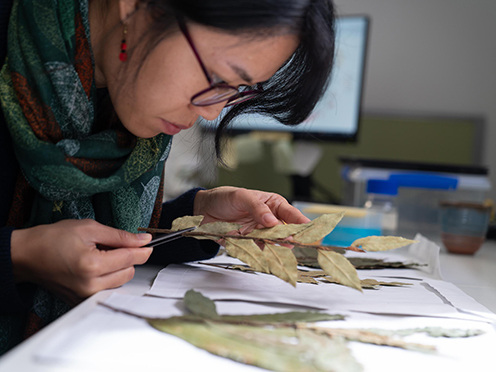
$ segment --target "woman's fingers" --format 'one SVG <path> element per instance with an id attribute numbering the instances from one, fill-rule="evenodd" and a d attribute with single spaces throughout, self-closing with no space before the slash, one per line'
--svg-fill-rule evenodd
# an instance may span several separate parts
<path id="1" fill-rule="evenodd" d="M 148 243 L 152 239 L 152 235 L 147 233 L 141 234 L 135 234 L 100 224 L 92 220 L 85 220 L 85 227 L 88 231 L 92 243 L 105 245 L 105 246 L 117 248 L 126 247 L 140 247 Z"/>
<path id="2" fill-rule="evenodd" d="M 94 251 L 97 253 L 96 258 L 100 264 L 100 268 L 95 274 L 98 276 L 102 276 L 128 268 L 137 265 L 141 265 L 145 263 L 151 255 L 153 248 L 123 248 L 104 251 Z"/>
<path id="3" fill-rule="evenodd" d="M 131 266 L 99 277 L 95 279 L 96 285 L 96 289 L 95 293 L 101 290 L 115 288 L 119 287 L 130 281 L 134 276 L 135 270 L 133 266 Z"/>

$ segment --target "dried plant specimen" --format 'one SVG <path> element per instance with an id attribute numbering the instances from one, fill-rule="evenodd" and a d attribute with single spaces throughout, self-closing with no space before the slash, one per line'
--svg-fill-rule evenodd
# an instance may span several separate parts
<path id="1" fill-rule="evenodd" d="M 355 241 L 350 245 L 353 247 L 360 247 L 365 250 L 370 252 L 385 251 L 398 248 L 403 247 L 416 242 L 416 241 L 395 236 L 368 236 L 370 237 L 361 238 Z"/>
<path id="2" fill-rule="evenodd" d="M 357 362 L 347 345 L 348 341 L 352 341 L 382 346 L 402 348 L 413 351 L 431 353 L 435 352 L 435 346 L 406 342 L 401 337 L 423 332 L 432 337 L 470 337 L 479 335 L 483 331 L 475 330 L 447 329 L 432 327 L 398 330 L 366 329 L 345 329 L 324 327 L 312 324 L 319 321 L 344 320 L 344 316 L 315 312 L 292 312 L 272 314 L 242 315 L 219 315 L 216 310 L 215 303 L 200 293 L 191 290 L 186 293 L 184 300 L 185 307 L 191 314 L 163 319 L 147 319 L 150 325 L 159 330 L 178 337 L 213 354 L 239 362 L 275 371 L 318 371 L 353 372 L 363 371 L 363 367 Z"/>
<path id="3" fill-rule="evenodd" d="M 352 250 L 360 252 L 364 250 L 379 251 L 394 249 L 414 242 L 414 241 L 398 237 L 370 237 L 357 240 L 349 247 L 345 248 L 327 247 L 308 243 L 319 241 L 330 233 L 344 216 L 344 212 L 323 215 L 306 224 L 299 224 L 277 225 L 271 228 L 255 229 L 246 235 L 242 235 L 237 231 L 241 226 L 237 224 L 224 222 L 216 222 L 200 225 L 204 216 L 187 216 L 179 218 L 173 221 L 172 230 L 150 229 L 139 229 L 143 231 L 164 233 L 197 226 L 194 231 L 186 232 L 181 235 L 199 239 L 224 240 L 227 253 L 248 264 L 253 270 L 272 274 L 295 286 L 298 279 L 297 262 L 295 255 L 290 249 L 278 244 L 289 244 L 301 249 L 299 253 L 316 259 L 320 267 L 337 282 L 361 291 L 361 285 L 356 270 L 349 260 L 334 250 Z M 307 254 L 311 250 L 317 254 Z M 264 246 L 263 251 L 258 246 Z"/>

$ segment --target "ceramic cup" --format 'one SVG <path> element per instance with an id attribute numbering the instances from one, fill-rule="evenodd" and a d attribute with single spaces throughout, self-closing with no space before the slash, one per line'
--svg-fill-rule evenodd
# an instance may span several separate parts
<path id="1" fill-rule="evenodd" d="M 491 207 L 483 204 L 460 202 L 452 202 L 444 201 L 440 203 L 440 218 L 441 238 L 444 245 L 449 252 L 461 254 L 474 254 L 484 242 L 488 227 L 491 211 Z"/>

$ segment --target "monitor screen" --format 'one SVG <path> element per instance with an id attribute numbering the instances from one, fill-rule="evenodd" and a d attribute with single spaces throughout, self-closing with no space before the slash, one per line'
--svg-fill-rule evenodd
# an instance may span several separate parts
<path id="1" fill-rule="evenodd" d="M 331 81 L 324 95 L 306 121 L 297 126 L 287 126 L 265 116 L 254 114 L 247 114 L 236 117 L 230 125 L 234 134 L 249 131 L 277 131 L 292 132 L 295 138 L 315 138 L 331 140 L 344 140 L 348 141 L 356 139 L 359 123 L 360 112 L 369 25 L 369 19 L 365 16 L 348 16 L 336 18 L 336 51 Z M 202 121 L 201 125 L 207 129 L 215 129 L 215 123 Z"/>

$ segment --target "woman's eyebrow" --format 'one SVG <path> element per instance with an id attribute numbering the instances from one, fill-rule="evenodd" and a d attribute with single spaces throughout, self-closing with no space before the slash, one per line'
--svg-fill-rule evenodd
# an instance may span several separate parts
<path id="1" fill-rule="evenodd" d="M 229 65 L 235 73 L 245 81 L 249 83 L 249 85 L 253 85 L 253 78 L 242 68 L 236 65 L 230 64 Z"/>

